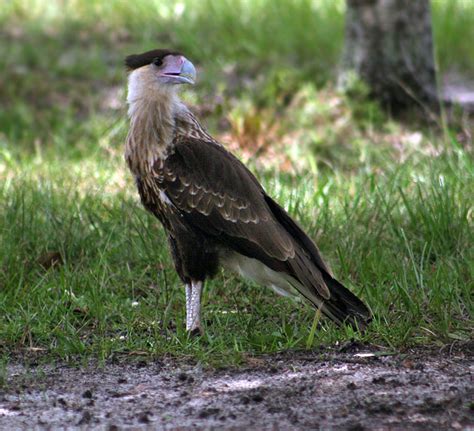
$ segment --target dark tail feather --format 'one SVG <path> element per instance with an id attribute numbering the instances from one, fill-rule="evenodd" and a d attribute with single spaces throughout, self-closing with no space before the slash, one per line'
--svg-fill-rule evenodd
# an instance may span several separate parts
<path id="1" fill-rule="evenodd" d="M 324 299 L 321 308 L 322 313 L 338 324 L 346 323 L 363 330 L 371 320 L 371 313 L 364 303 L 353 294 L 340 283 L 329 275 L 330 270 L 325 263 L 322 258 L 319 251 L 314 243 L 280 205 L 265 195 L 265 199 L 275 217 L 299 245 L 308 257 L 315 270 L 320 271 L 324 281 L 330 292 L 330 299 Z M 319 276 L 312 284 L 300 276 L 304 273 L 311 274 L 314 278 L 314 271 L 309 270 L 295 274 L 299 282 L 308 289 L 313 283 L 314 292 L 301 293 L 317 307 L 326 296 L 324 290 L 318 292 Z M 295 259 L 295 264 L 299 265 L 299 261 Z"/>
<path id="2" fill-rule="evenodd" d="M 372 319 L 371 313 L 365 304 L 358 298 L 340 283 L 328 274 L 323 274 L 324 280 L 329 289 L 331 296 L 329 300 L 325 300 L 321 309 L 322 313 L 338 324 L 348 324 L 363 331 Z"/>

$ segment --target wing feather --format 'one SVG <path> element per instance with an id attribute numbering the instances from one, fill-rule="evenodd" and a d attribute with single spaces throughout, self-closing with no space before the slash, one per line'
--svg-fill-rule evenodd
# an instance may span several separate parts
<path id="1" fill-rule="evenodd" d="M 168 156 L 164 163 L 157 163 L 154 168 L 156 180 L 188 222 L 208 235 L 212 235 L 232 249 L 249 257 L 256 258 L 274 270 L 288 273 L 313 292 L 319 298 L 328 299 L 330 294 L 321 271 L 328 271 L 314 244 L 280 207 L 267 196 L 255 177 L 240 161 L 215 142 L 189 138 L 176 140 L 173 153 Z"/>

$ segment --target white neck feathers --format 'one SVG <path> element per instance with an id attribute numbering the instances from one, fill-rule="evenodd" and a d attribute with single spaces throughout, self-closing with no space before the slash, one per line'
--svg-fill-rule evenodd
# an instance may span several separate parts
<path id="1" fill-rule="evenodd" d="M 130 128 L 127 138 L 125 157 L 133 173 L 140 176 L 148 174 L 157 160 L 166 156 L 167 152 L 173 141 L 175 130 L 175 116 L 183 107 L 176 93 L 175 85 L 158 85 L 156 78 L 149 68 L 144 67 L 131 72 L 129 76 L 127 101 L 129 106 L 128 113 L 130 120 Z"/>

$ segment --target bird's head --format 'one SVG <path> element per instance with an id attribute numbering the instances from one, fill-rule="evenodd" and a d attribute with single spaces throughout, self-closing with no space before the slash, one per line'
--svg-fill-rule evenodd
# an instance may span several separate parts
<path id="1" fill-rule="evenodd" d="M 125 64 L 129 73 L 129 98 L 151 97 L 172 92 L 176 89 L 177 84 L 194 84 L 196 77 L 196 71 L 194 65 L 179 52 L 163 49 L 157 49 L 151 51 L 126 57 Z"/>

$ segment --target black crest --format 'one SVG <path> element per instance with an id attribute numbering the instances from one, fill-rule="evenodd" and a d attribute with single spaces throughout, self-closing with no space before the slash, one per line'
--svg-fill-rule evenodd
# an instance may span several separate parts
<path id="1" fill-rule="evenodd" d="M 125 65 L 128 70 L 134 70 L 139 68 L 150 64 L 156 61 L 160 61 L 161 60 L 168 55 L 183 55 L 176 51 L 165 49 L 156 49 L 139 54 L 135 54 L 127 56 L 125 60 Z"/>

